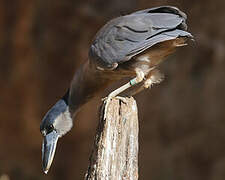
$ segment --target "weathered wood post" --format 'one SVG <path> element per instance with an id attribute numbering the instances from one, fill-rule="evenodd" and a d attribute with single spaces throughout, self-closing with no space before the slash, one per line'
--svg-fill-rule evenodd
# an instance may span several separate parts
<path id="1" fill-rule="evenodd" d="M 94 142 L 94 146 L 90 158 L 90 163 L 87 171 L 85 177 L 86 180 L 137 180 L 138 178 L 138 117 L 137 107 L 135 99 L 131 97 L 129 98 L 125 98 L 122 100 L 117 98 L 113 98 L 106 107 L 104 104 L 101 108 L 99 125 L 98 126 Z"/>

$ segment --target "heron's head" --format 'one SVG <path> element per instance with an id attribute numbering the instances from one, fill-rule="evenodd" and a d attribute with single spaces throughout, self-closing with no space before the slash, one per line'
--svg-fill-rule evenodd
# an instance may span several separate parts
<path id="1" fill-rule="evenodd" d="M 42 146 L 42 157 L 43 169 L 46 174 L 47 174 L 53 160 L 55 152 L 58 139 L 68 132 L 72 127 L 73 124 L 72 117 L 71 113 L 70 113 L 68 104 L 66 99 L 63 98 L 58 101 L 47 113 L 44 117 L 40 126 L 40 130 L 44 138 Z"/>

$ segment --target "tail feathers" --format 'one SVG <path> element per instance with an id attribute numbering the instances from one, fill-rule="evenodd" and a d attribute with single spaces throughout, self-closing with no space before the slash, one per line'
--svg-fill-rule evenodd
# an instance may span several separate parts
<path id="1" fill-rule="evenodd" d="M 166 31 L 161 33 L 146 40 L 141 42 L 141 43 L 136 46 L 136 48 L 131 51 L 129 51 L 131 52 L 127 55 L 131 57 L 136 55 L 155 45 L 159 43 L 171 40 L 179 39 L 181 39 L 178 37 L 182 37 L 181 40 L 178 40 L 176 44 L 175 45 L 176 47 L 180 46 L 184 46 L 186 41 L 184 42 L 185 39 L 193 39 L 193 36 L 188 32 L 182 30 L 176 29 L 171 31 Z"/>
<path id="2" fill-rule="evenodd" d="M 190 32 L 189 34 L 189 32 L 178 29 L 177 29 L 170 31 L 166 31 L 162 33 L 162 34 L 173 37 L 186 37 L 192 39 L 194 38 Z"/>
<path id="3" fill-rule="evenodd" d="M 193 40 L 194 38 L 189 32 L 183 31 L 178 29 L 170 32 L 165 32 L 166 35 L 176 37 L 174 41 L 173 40 L 173 45 L 176 47 L 180 47 L 185 46 L 187 45 L 187 41 L 190 39 Z"/>

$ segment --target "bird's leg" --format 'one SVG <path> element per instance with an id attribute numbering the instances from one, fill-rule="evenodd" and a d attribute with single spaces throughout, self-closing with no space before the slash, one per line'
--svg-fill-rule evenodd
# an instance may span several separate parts
<path id="1" fill-rule="evenodd" d="M 103 98 L 104 101 L 105 99 L 105 108 L 107 112 L 108 105 L 112 98 L 117 98 L 121 100 L 125 103 L 126 103 L 126 101 L 124 97 L 116 96 L 120 94 L 129 88 L 143 81 L 145 77 L 145 75 L 143 71 L 141 69 L 137 68 L 135 69 L 136 75 L 136 77 L 132 79 L 127 83 L 119 88 L 110 93 L 106 98 Z"/>
<path id="2" fill-rule="evenodd" d="M 126 92 L 124 92 L 124 95 L 131 96 L 132 96 L 140 92 L 146 88 L 150 88 L 154 85 L 152 84 L 158 84 L 163 81 L 164 77 L 164 76 L 159 70 L 155 69 L 151 71 L 150 70 L 150 74 L 149 72 L 145 77 L 146 77 L 144 81 L 143 82 L 139 84 L 135 87 L 130 90 L 129 90 Z"/>
<path id="3" fill-rule="evenodd" d="M 119 88 L 110 93 L 107 98 L 111 98 L 115 97 L 127 89 L 143 81 L 145 77 L 145 76 L 144 72 L 140 69 L 136 68 L 135 70 L 136 74 L 136 77 L 132 79 L 127 83 Z"/>

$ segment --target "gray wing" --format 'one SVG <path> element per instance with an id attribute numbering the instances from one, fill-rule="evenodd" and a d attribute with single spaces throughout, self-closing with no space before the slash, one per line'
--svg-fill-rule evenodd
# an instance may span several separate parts
<path id="1" fill-rule="evenodd" d="M 178 15 L 184 18 L 185 19 L 187 19 L 187 15 L 183 12 L 178 9 L 178 8 L 171 6 L 161 6 L 159 7 L 151 8 L 143 10 L 137 11 L 131 14 L 135 14 L 150 13 L 158 13 L 156 12 L 165 13 L 169 13 Z"/>
<path id="2" fill-rule="evenodd" d="M 187 32 L 186 15 L 178 9 L 173 7 L 167 6 L 162 6 L 164 7 L 153 8 L 135 12 L 129 15 L 119 17 L 110 21 L 98 32 L 94 41 L 90 48 L 89 55 L 90 59 L 95 61 L 96 63 L 104 68 L 110 68 L 115 67 L 115 64 L 122 63 L 129 60 L 134 56 L 156 44 L 164 41 L 174 39 L 181 36 L 184 37 L 192 37 L 190 33 Z"/>

